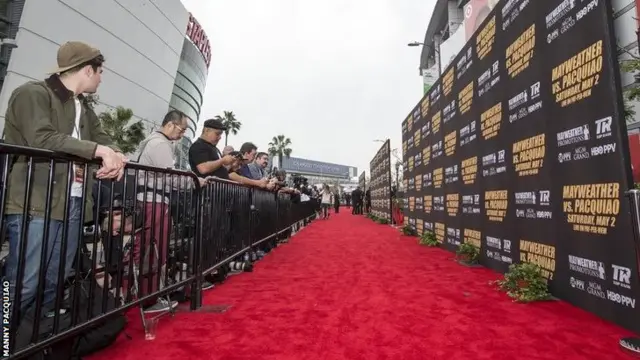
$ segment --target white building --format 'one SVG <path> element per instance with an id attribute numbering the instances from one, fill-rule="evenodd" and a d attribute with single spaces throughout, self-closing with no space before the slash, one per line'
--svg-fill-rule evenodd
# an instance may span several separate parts
<path id="1" fill-rule="evenodd" d="M 189 18 L 188 12 L 179 0 L 101 0 L 97 1 L 79 0 L 17 0 L 0 4 L 0 15 L 4 15 L 4 19 L 0 19 L 0 32 L 3 38 L 14 38 L 18 47 L 11 50 L 5 45 L 0 53 L 0 128 L 4 128 L 4 117 L 10 95 L 17 86 L 32 80 L 42 80 L 47 77 L 47 72 L 56 67 L 56 53 L 59 46 L 66 41 L 75 40 L 86 42 L 100 49 L 106 58 L 102 82 L 98 92 L 100 102 L 97 111 L 110 107 L 122 106 L 133 110 L 135 118 L 145 121 L 145 126 L 149 131 L 158 127 L 169 107 L 183 47 Z"/>

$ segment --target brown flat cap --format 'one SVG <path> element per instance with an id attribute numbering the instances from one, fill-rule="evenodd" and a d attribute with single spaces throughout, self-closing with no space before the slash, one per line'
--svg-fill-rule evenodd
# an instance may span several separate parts
<path id="1" fill-rule="evenodd" d="M 48 73 L 51 74 L 61 73 L 74 67 L 84 63 L 102 55 L 99 50 L 85 43 L 77 41 L 72 41 L 62 44 L 60 47 L 57 54 L 57 61 L 58 67 Z"/>

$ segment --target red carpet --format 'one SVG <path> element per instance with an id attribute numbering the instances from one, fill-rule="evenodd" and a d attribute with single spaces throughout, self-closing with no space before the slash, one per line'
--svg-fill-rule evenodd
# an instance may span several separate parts
<path id="1" fill-rule="evenodd" d="M 226 283 L 206 293 L 205 304 L 228 304 L 233 306 L 225 313 L 182 313 L 173 318 L 165 317 L 160 320 L 156 341 L 145 341 L 139 323 L 132 324 L 128 331 L 133 340 L 123 337 L 112 347 L 94 356 L 91 360 L 232 359 L 444 359 L 448 360 L 477 359 L 505 360 L 524 359 L 631 359 L 618 348 L 618 339 L 628 333 L 564 302 L 548 302 L 525 305 L 514 303 L 487 283 L 498 278 L 498 274 L 483 268 L 466 268 L 455 263 L 450 252 L 418 246 L 415 238 L 401 237 L 398 231 L 344 211 L 328 220 L 318 220 L 256 264 L 254 272 L 231 277 Z"/>

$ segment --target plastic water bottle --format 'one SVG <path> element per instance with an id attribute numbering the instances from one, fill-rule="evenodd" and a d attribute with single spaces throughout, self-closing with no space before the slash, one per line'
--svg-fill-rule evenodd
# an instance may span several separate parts
<path id="1" fill-rule="evenodd" d="M 244 261 L 247 262 L 249 261 L 249 253 L 247 252 L 245 252 L 244 257 Z"/>

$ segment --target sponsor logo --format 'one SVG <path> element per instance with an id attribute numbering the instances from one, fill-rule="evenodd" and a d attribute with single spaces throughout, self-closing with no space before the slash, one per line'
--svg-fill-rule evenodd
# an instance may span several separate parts
<path id="1" fill-rule="evenodd" d="M 575 25 L 576 21 L 573 17 L 574 16 L 570 16 L 566 18 L 565 18 L 562 23 L 560 29 L 560 34 L 563 34 L 570 30 L 574 25 Z"/>
<path id="2" fill-rule="evenodd" d="M 562 18 L 572 10 L 575 6 L 575 0 L 564 0 L 545 17 L 546 24 L 547 30 L 551 27 Z"/>
<path id="3" fill-rule="evenodd" d="M 499 70 L 499 61 L 495 61 L 491 66 L 491 67 L 481 74 L 477 81 L 478 83 L 478 96 L 482 96 L 486 93 L 492 88 L 500 81 Z"/>
<path id="4" fill-rule="evenodd" d="M 477 126 L 476 119 L 469 124 L 464 127 L 460 130 L 460 146 L 463 146 L 471 142 L 476 139 L 477 135 L 476 132 L 476 128 Z"/>
<path id="5" fill-rule="evenodd" d="M 635 299 L 625 296 L 610 290 L 607 290 L 607 299 L 611 301 L 627 307 L 635 308 Z"/>
<path id="6" fill-rule="evenodd" d="M 603 145 L 597 146 L 595 146 L 591 148 L 591 156 L 597 156 L 611 154 L 616 152 L 616 143 L 612 143 Z"/>
<path id="7" fill-rule="evenodd" d="M 423 186 L 425 187 L 432 186 L 432 173 L 428 173 L 423 175 Z"/>
<path id="8" fill-rule="evenodd" d="M 480 203 L 480 194 L 474 194 L 472 195 L 463 195 L 462 200 L 462 212 L 465 214 L 481 214 Z"/>
<path id="9" fill-rule="evenodd" d="M 549 43 L 549 44 L 555 40 L 559 35 L 559 31 L 560 30 L 556 29 L 547 35 L 547 43 Z"/>
<path id="10" fill-rule="evenodd" d="M 447 242 L 453 245 L 460 245 L 460 230 L 458 229 L 451 228 L 447 228 Z"/>
<path id="11" fill-rule="evenodd" d="M 572 158 L 574 160 L 581 160 L 588 159 L 590 156 L 590 154 L 586 147 L 582 146 L 575 149 Z"/>
<path id="12" fill-rule="evenodd" d="M 614 285 L 629 289 L 631 288 L 630 280 L 631 276 L 631 271 L 629 268 L 620 266 L 614 264 L 612 265 L 613 273 L 613 283 Z"/>
<path id="13" fill-rule="evenodd" d="M 571 287 L 579 290 L 584 291 L 585 289 L 585 282 L 581 280 L 577 279 L 573 277 L 570 277 L 570 283 Z"/>
<path id="14" fill-rule="evenodd" d="M 432 158 L 434 158 L 434 159 L 442 155 L 443 151 L 443 141 L 441 140 L 432 145 Z"/>
<path id="15" fill-rule="evenodd" d="M 598 0 L 593 0 L 590 2 L 576 13 L 576 19 L 579 20 L 583 18 L 585 16 L 595 8 L 596 8 L 598 4 Z"/>
<path id="16" fill-rule="evenodd" d="M 610 116 L 605 118 L 601 119 L 595 121 L 596 127 L 596 139 L 599 139 L 611 136 L 612 134 L 612 117 Z"/>
<path id="17" fill-rule="evenodd" d="M 540 190 L 539 193 L 539 204 L 543 206 L 549 206 L 550 204 L 550 191 L 548 190 Z"/>
<path id="18" fill-rule="evenodd" d="M 490 154 L 483 156 L 482 161 L 483 167 L 489 167 L 483 170 L 483 176 L 486 177 L 491 176 L 502 173 L 506 172 L 506 166 L 504 165 L 505 161 L 505 150 L 499 150 L 498 152 Z M 493 166 L 497 164 L 499 166 Z"/>
<path id="19" fill-rule="evenodd" d="M 510 253 L 511 251 L 511 241 L 506 239 L 503 239 L 503 251 L 506 253 Z"/>
<path id="20" fill-rule="evenodd" d="M 571 153 L 569 152 L 565 152 L 563 153 L 559 153 L 558 157 L 558 161 L 559 163 L 563 163 L 566 162 L 571 161 Z"/>
<path id="21" fill-rule="evenodd" d="M 509 109 L 510 111 L 527 102 L 528 100 L 528 92 L 529 91 L 525 90 L 520 93 L 510 99 L 509 99 L 508 103 Z"/>
<path id="22" fill-rule="evenodd" d="M 433 103 L 440 99 L 441 91 L 441 85 L 439 84 L 435 85 L 431 88 L 430 98 L 432 104 Z"/>
<path id="23" fill-rule="evenodd" d="M 590 134 L 589 130 L 588 125 L 581 125 L 581 126 L 558 133 L 557 134 L 557 142 L 559 147 L 579 143 L 590 139 Z"/>
<path id="24" fill-rule="evenodd" d="M 498 238 L 487 236 L 486 237 L 486 242 L 488 247 L 494 248 L 500 250 L 502 246 L 501 240 Z"/>
<path id="25" fill-rule="evenodd" d="M 443 111 L 443 123 L 445 123 L 445 124 L 453 118 L 456 114 L 456 101 L 455 99 L 445 107 Z"/>
<path id="26" fill-rule="evenodd" d="M 435 197 L 434 195 L 433 200 L 433 209 L 436 211 L 444 211 L 444 196 L 439 196 Z"/>
<path id="27" fill-rule="evenodd" d="M 427 122 L 427 125 L 422 126 L 421 130 L 422 136 L 423 139 L 427 137 L 431 133 L 430 122 Z"/>
<path id="28" fill-rule="evenodd" d="M 416 167 L 421 165 L 422 163 L 422 155 L 423 154 L 419 153 L 415 155 L 414 159 L 414 163 Z"/>
<path id="29" fill-rule="evenodd" d="M 606 299 L 606 296 L 600 285 L 594 282 L 590 281 L 589 281 L 587 285 L 587 293 L 593 296 L 595 296 L 602 299 Z"/>
<path id="30" fill-rule="evenodd" d="M 421 117 L 421 112 L 419 108 L 415 110 L 414 111 L 413 116 L 415 120 L 416 121 L 420 119 Z"/>
<path id="31" fill-rule="evenodd" d="M 603 280 L 606 280 L 605 268 L 603 262 L 597 261 L 592 260 L 571 255 L 568 256 L 569 264 L 569 270 L 580 273 Z"/>
<path id="32" fill-rule="evenodd" d="M 552 212 L 550 211 L 536 211 L 536 218 L 541 219 L 552 219 Z"/>
<path id="33" fill-rule="evenodd" d="M 445 169 L 445 183 L 448 184 L 456 182 L 459 180 L 459 167 L 457 164 L 452 166 Z"/>
<path id="34" fill-rule="evenodd" d="M 457 71 L 457 79 L 460 79 L 466 72 L 471 66 L 473 64 L 472 53 L 472 48 L 474 48 L 470 46 L 466 52 L 466 54 L 460 58 L 460 59 L 456 65 Z"/>
<path id="35" fill-rule="evenodd" d="M 517 121 L 542 108 L 542 101 L 535 102 L 527 106 L 521 106 L 532 100 L 537 99 L 540 95 L 540 82 L 537 82 L 513 97 L 508 101 L 509 111 L 517 110 L 520 107 L 520 109 L 513 113 L 509 114 L 509 119 L 510 123 Z"/>
<path id="36" fill-rule="evenodd" d="M 522 205 L 526 204 L 531 205 L 535 205 L 536 203 L 536 193 L 532 191 L 533 192 L 519 192 L 515 193 L 515 201 L 517 205 Z"/>

